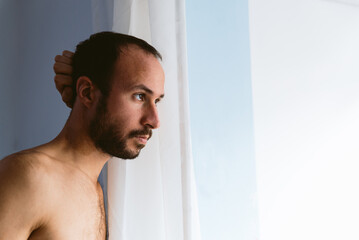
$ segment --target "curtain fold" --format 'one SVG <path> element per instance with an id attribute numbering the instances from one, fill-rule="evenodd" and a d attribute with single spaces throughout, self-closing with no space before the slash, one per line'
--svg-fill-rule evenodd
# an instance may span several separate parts
<path id="1" fill-rule="evenodd" d="M 183 0 L 115 0 L 111 3 L 93 0 L 94 31 L 113 29 L 113 31 L 133 35 L 143 39 L 150 43 L 159 50 L 163 57 L 162 65 L 165 71 L 166 78 L 165 85 L 165 100 L 158 105 L 161 122 L 161 127 L 153 133 L 152 137 L 137 159 L 131 160 L 111 159 L 108 164 L 107 180 L 109 236 L 111 240 L 127 239 L 132 240 L 200 240 L 197 199 L 191 151 L 189 119 L 186 42 L 185 27 L 185 6 Z M 103 24 L 109 13 L 113 15 L 112 23 Z"/>

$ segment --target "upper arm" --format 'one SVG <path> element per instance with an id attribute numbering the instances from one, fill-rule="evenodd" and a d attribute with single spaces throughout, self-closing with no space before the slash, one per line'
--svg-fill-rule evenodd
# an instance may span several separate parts
<path id="1" fill-rule="evenodd" d="M 39 174 L 39 169 L 37 169 L 28 162 L 15 158 L 8 159 L 0 160 L 0 239 L 28 239 L 28 238 L 32 231 L 38 227 L 44 219 L 44 210 L 46 206 L 42 197 L 44 189 L 44 185 L 41 180 L 41 174 Z"/>

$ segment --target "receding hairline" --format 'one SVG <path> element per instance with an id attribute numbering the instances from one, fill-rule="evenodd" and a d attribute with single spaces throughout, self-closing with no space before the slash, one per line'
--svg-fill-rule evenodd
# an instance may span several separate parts
<path id="1" fill-rule="evenodd" d="M 124 45 L 118 46 L 117 52 L 119 51 L 111 73 L 110 75 L 109 84 L 112 85 L 115 78 L 114 77 L 116 72 L 126 78 L 127 71 L 122 71 L 125 69 L 134 69 L 141 72 L 145 70 L 144 66 L 147 66 L 147 61 L 153 62 L 149 64 L 154 64 L 160 68 L 164 77 L 164 70 L 160 60 L 161 60 L 157 55 L 152 53 L 145 50 L 141 47 L 133 43 L 129 43 Z M 161 94 L 160 98 L 164 98 L 164 94 Z"/>
<path id="2" fill-rule="evenodd" d="M 135 43 L 129 42 L 131 43 L 128 43 L 120 45 L 117 46 L 117 50 L 119 54 L 118 53 L 117 59 L 117 61 L 119 57 L 120 59 L 122 55 L 126 55 L 126 52 L 122 50 L 125 50 L 131 51 L 131 48 L 140 50 L 147 55 L 155 57 L 158 60 L 162 61 L 162 56 L 155 48 L 153 49 L 157 51 L 155 52 L 153 52 L 146 48 Z M 150 46 L 152 47 L 151 44 Z"/>
<path id="3" fill-rule="evenodd" d="M 93 34 L 87 39 L 78 43 L 73 59 L 73 71 L 72 76 L 74 80 L 73 88 L 76 96 L 76 83 L 78 78 L 82 76 L 86 76 L 90 78 L 92 83 L 98 87 L 103 94 L 107 95 L 111 84 L 112 77 L 114 73 L 116 61 L 130 57 L 130 52 L 134 52 L 134 57 L 140 59 L 137 49 L 140 49 L 142 56 L 151 56 L 155 57 L 156 61 L 161 65 L 162 56 L 156 48 L 144 40 L 133 36 L 109 31 L 105 31 Z"/>

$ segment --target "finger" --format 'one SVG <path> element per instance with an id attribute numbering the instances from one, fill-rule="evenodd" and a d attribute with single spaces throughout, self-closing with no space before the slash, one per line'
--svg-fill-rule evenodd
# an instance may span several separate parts
<path id="1" fill-rule="evenodd" d="M 56 74 L 60 74 L 71 75 L 72 73 L 72 66 L 64 63 L 56 62 L 55 61 L 55 65 L 54 63 L 53 69 Z"/>
<path id="2" fill-rule="evenodd" d="M 56 75 L 55 75 L 54 79 L 57 90 L 62 94 L 63 91 L 65 87 L 71 87 L 73 82 L 71 76 L 58 74 Z"/>
<path id="3" fill-rule="evenodd" d="M 72 58 L 67 57 L 62 55 L 58 55 L 56 56 L 55 56 L 54 60 L 56 61 L 54 62 L 64 63 L 70 65 L 72 64 Z"/>
<path id="4" fill-rule="evenodd" d="M 64 56 L 70 58 L 72 58 L 74 54 L 73 52 L 66 50 L 64 50 L 62 54 Z"/>
<path id="5" fill-rule="evenodd" d="M 73 92 L 72 88 L 69 87 L 65 87 L 63 92 L 62 93 L 62 99 L 68 107 L 72 108 Z"/>
<path id="6" fill-rule="evenodd" d="M 66 86 L 72 86 L 73 81 L 71 76 L 67 75 L 57 74 L 54 78 L 55 84 L 61 86 L 59 85 Z"/>

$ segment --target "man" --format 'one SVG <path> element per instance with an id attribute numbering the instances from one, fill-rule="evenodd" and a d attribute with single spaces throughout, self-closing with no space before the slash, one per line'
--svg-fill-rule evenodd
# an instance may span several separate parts
<path id="1" fill-rule="evenodd" d="M 130 36 L 108 32 L 103 32 L 94 35 L 78 45 L 72 61 L 73 94 L 71 103 L 73 108 L 64 128 L 58 136 L 49 143 L 13 154 L 0 161 L 0 240 L 47 239 L 61 240 L 76 239 L 96 240 L 106 238 L 106 231 L 102 189 L 97 181 L 98 176 L 104 164 L 113 156 L 128 159 L 136 158 L 151 136 L 151 131 L 159 127 L 159 121 L 156 105 L 164 96 L 164 72 L 158 60 L 161 56 L 153 47 L 141 40 Z M 56 84 L 62 90 L 64 82 Z"/>

